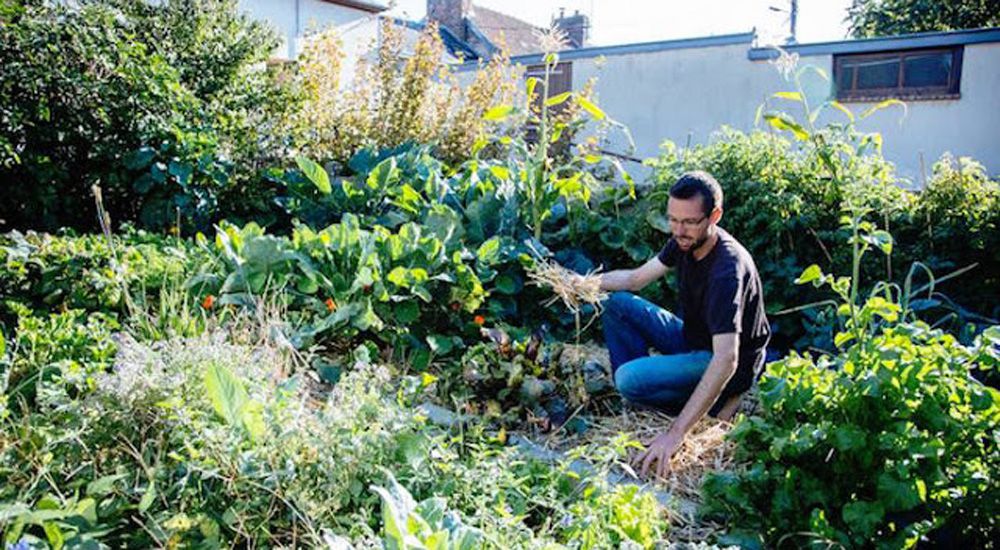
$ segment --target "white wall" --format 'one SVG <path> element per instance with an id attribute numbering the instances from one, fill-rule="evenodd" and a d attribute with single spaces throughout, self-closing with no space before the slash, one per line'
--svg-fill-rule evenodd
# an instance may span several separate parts
<path id="1" fill-rule="evenodd" d="M 367 43 L 374 38 L 376 26 L 368 23 L 375 19 L 375 15 L 366 11 L 320 0 L 240 0 L 239 7 L 257 19 L 267 21 L 278 30 L 283 39 L 283 43 L 275 53 L 276 57 L 293 60 L 301 52 L 304 38 L 311 31 L 328 28 L 332 26 L 342 30 L 345 37 L 345 46 L 353 50 L 356 43 Z"/>
<path id="2" fill-rule="evenodd" d="M 310 35 L 318 31 L 335 28 L 341 40 L 344 54 L 341 64 L 340 80 L 341 86 L 349 86 L 353 81 L 357 62 L 364 57 L 371 61 L 373 52 L 380 39 L 382 19 L 379 15 L 357 9 L 318 0 L 240 0 L 240 8 L 258 19 L 267 21 L 278 30 L 284 41 L 273 55 L 282 59 L 295 59 L 303 50 Z M 404 56 L 409 54 L 421 31 L 399 25 L 396 30 L 403 33 L 403 48 Z M 459 60 L 446 51 L 442 55 L 441 62 L 447 64 L 455 64 Z"/>
<path id="3" fill-rule="evenodd" d="M 726 124 L 745 131 L 751 129 L 757 105 L 773 90 L 780 89 L 781 78 L 775 70 L 765 64 L 767 70 L 758 70 L 747 58 L 747 44 L 669 50 L 573 60 L 574 89 L 578 89 L 591 77 L 597 77 L 595 90 L 599 105 L 612 118 L 624 124 L 629 128 L 636 147 L 633 156 L 641 159 L 656 156 L 663 141 L 669 139 L 681 145 L 705 143 L 719 127 Z M 633 163 L 628 167 L 638 181 L 648 174 L 647 170 Z M 615 139 L 610 150 L 621 151 L 623 143 Z"/>
<path id="4" fill-rule="evenodd" d="M 858 125 L 864 130 L 882 132 L 885 156 L 897 164 L 898 172 L 918 186 L 922 184 L 920 157 L 925 159 L 926 172 L 929 177 L 934 162 L 947 152 L 960 156 L 970 156 L 985 165 L 989 175 L 1000 175 L 1000 44 L 973 44 L 965 46 L 959 100 L 907 101 L 908 113 L 900 125 L 900 111 L 895 108 L 880 111 Z M 857 113 L 869 107 L 871 103 L 850 103 L 849 107 Z"/>
<path id="5" fill-rule="evenodd" d="M 591 77 L 597 77 L 596 92 L 599 103 L 607 115 L 629 126 L 636 145 L 636 156 L 640 158 L 655 156 L 661 142 L 668 138 L 680 145 L 706 143 L 723 124 L 745 131 L 752 129 L 757 107 L 774 92 L 791 89 L 771 63 L 748 60 L 748 43 L 640 53 L 631 53 L 573 60 L 574 88 L 579 88 Z M 924 157 L 927 171 L 944 152 L 971 156 L 986 165 L 989 174 L 1000 175 L 1000 44 L 966 44 L 961 79 L 961 98 L 956 100 L 908 101 L 908 114 L 900 127 L 901 109 L 890 108 L 858 123 L 859 130 L 883 133 L 885 157 L 897 164 L 898 173 L 917 184 L 921 182 L 920 155 Z M 831 84 L 810 76 L 810 95 L 819 100 L 829 97 Z M 812 64 L 832 74 L 832 55 L 802 57 L 799 65 Z M 848 107 L 859 114 L 872 105 L 867 103 L 849 103 Z M 641 177 L 648 172 L 633 164 L 632 169 Z M 786 105 L 794 113 L 795 105 Z"/>

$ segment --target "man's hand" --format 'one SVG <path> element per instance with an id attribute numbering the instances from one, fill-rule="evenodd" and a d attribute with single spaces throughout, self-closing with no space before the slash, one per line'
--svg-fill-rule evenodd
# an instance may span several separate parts
<path id="1" fill-rule="evenodd" d="M 680 448 L 686 435 L 700 419 L 704 417 L 718 398 L 727 383 L 737 369 L 738 336 L 735 332 L 713 335 L 713 355 L 709 365 L 688 401 L 667 432 L 660 435 L 650 444 L 648 449 L 636 458 L 635 465 L 641 464 L 641 473 L 645 476 L 656 463 L 655 473 L 663 478 L 670 469 L 670 459 Z"/>
<path id="2" fill-rule="evenodd" d="M 655 438 L 646 450 L 638 455 L 633 462 L 633 466 L 639 466 L 641 475 L 646 476 L 651 470 L 659 477 L 665 477 L 670 469 L 670 461 L 673 456 L 680 448 L 683 442 L 684 436 L 675 435 L 673 430 L 668 430 Z"/>

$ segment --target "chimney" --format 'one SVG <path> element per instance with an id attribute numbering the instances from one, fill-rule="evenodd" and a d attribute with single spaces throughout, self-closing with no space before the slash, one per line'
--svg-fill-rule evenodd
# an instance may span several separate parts
<path id="1" fill-rule="evenodd" d="M 467 36 L 465 20 L 471 15 L 472 4 L 472 0 L 427 0 L 426 17 L 427 21 L 436 21 L 440 26 L 445 27 L 461 40 L 467 40 Z"/>
<path id="2" fill-rule="evenodd" d="M 560 13 L 558 17 L 553 20 L 553 24 L 560 28 L 568 36 L 571 48 L 579 48 L 586 45 L 590 26 L 589 19 L 586 15 L 582 14 L 577 9 L 572 16 L 565 16 L 565 10 L 560 8 Z"/>

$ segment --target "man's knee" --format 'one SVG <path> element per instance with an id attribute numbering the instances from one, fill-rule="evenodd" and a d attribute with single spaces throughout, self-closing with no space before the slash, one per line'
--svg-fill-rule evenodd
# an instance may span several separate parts
<path id="1" fill-rule="evenodd" d="M 625 399 L 631 401 L 635 399 L 641 392 L 639 387 L 640 381 L 634 369 L 630 367 L 630 363 L 625 363 L 616 370 L 613 377 L 615 386 L 620 395 Z"/>
<path id="2" fill-rule="evenodd" d="M 635 295 L 629 292 L 623 291 L 614 291 L 608 296 L 603 305 L 605 314 L 624 311 Z"/>

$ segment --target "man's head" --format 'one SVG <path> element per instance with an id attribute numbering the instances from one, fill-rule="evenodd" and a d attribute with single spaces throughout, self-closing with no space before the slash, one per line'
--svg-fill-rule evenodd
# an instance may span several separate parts
<path id="1" fill-rule="evenodd" d="M 714 177 L 704 171 L 693 171 L 682 174 L 669 190 L 668 215 L 672 233 L 679 247 L 685 252 L 693 251 L 702 245 L 714 234 L 715 228 L 722 215 L 723 195 L 721 187 Z"/>

